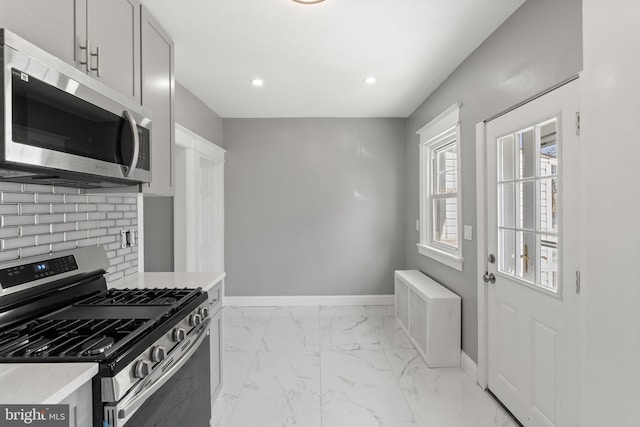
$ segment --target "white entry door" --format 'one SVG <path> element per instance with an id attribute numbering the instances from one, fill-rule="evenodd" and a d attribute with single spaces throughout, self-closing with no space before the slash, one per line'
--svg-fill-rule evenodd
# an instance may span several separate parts
<path id="1" fill-rule="evenodd" d="M 576 133 L 576 115 L 579 105 L 579 84 L 577 79 L 486 124 L 486 202 L 488 273 L 495 276 L 495 284 L 488 284 L 488 387 L 525 426 L 577 426 L 579 410 L 579 296 L 576 281 L 580 258 L 580 235 L 579 142 Z"/>

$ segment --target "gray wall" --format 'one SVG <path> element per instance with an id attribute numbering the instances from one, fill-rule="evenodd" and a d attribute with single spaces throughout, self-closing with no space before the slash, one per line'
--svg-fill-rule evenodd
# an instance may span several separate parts
<path id="1" fill-rule="evenodd" d="M 223 141 L 222 120 L 220 116 L 203 103 L 199 98 L 178 82 L 176 80 L 176 108 L 175 112 L 176 116 L 176 122 L 206 139 L 224 148 Z"/>
<path id="2" fill-rule="evenodd" d="M 173 253 L 174 249 L 173 228 L 173 197 L 162 197 L 144 196 L 144 270 L 148 272 L 172 272 L 174 269 L 174 260 Z"/>
<path id="3" fill-rule="evenodd" d="M 477 361 L 477 280 L 482 273 L 477 268 L 476 241 L 463 241 L 464 271 L 459 272 L 419 254 L 417 250 L 418 233 L 415 229 L 415 222 L 419 217 L 418 145 L 419 139 L 415 132 L 455 102 L 462 102 L 461 119 L 463 215 L 465 224 L 474 226 L 474 236 L 478 226 L 476 222 L 475 143 L 475 124 L 480 122 L 579 72 L 582 68 L 582 27 L 581 0 L 537 0 L 526 2 L 443 82 L 408 119 L 406 150 L 407 187 L 406 234 L 406 268 L 420 270 L 447 286 L 462 297 L 462 348 L 472 359 Z"/>
<path id="4" fill-rule="evenodd" d="M 225 159 L 225 259 L 227 296 L 294 295 L 392 294 L 393 290 L 393 270 L 404 267 L 404 207 L 405 119 L 224 119 Z"/>
<path id="5" fill-rule="evenodd" d="M 154 197 L 144 198 L 144 222 L 145 234 L 145 271 L 155 272 L 173 271 L 174 267 L 173 256 L 173 197 Z M 175 107 L 176 122 L 219 146 L 223 146 L 222 127 L 222 120 L 219 115 L 209 108 L 197 97 L 178 82 L 176 82 Z"/>

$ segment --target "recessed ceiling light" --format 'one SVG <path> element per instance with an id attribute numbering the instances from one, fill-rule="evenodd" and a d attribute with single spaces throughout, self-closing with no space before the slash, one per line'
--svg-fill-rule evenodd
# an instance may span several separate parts
<path id="1" fill-rule="evenodd" d="M 260 87 L 264 85 L 264 81 L 261 79 L 253 79 L 251 82 L 253 86 L 258 87 Z"/>
<path id="2" fill-rule="evenodd" d="M 325 0 L 292 0 L 295 2 L 303 4 L 312 4 L 319 3 Z"/>
<path id="3" fill-rule="evenodd" d="M 369 76 L 371 77 L 367 77 L 364 81 L 367 85 L 374 85 L 376 82 L 377 81 L 375 77 L 373 76 Z"/>

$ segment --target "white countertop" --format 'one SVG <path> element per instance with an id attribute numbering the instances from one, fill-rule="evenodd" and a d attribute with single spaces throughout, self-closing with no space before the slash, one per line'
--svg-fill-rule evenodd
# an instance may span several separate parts
<path id="1" fill-rule="evenodd" d="M 0 364 L 0 404 L 56 404 L 60 402 L 92 378 L 98 371 L 98 363 L 26 363 L 22 364 L 16 363 Z"/>
<path id="2" fill-rule="evenodd" d="M 194 288 L 200 287 L 203 291 L 207 291 L 224 278 L 225 272 L 208 272 L 204 273 L 188 272 L 146 272 L 125 276 L 124 278 L 108 283 L 108 288 L 154 288 L 159 287 L 163 288 L 167 287 Z"/>

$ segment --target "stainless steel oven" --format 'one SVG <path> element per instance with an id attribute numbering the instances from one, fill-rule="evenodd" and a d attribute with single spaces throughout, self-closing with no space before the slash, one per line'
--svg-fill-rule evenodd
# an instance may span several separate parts
<path id="1" fill-rule="evenodd" d="M 211 415 L 210 328 L 212 321 L 207 294 L 198 288 L 107 289 L 104 275 L 108 262 L 104 249 L 100 245 L 0 264 L 0 363 L 53 363 L 98 362 L 98 373 L 92 380 L 93 427 L 187 426 L 208 427 Z"/>
<path id="2" fill-rule="evenodd" d="M 52 184 L 68 184 L 87 188 L 134 184 L 151 181 L 151 113 L 129 98 L 115 91 L 73 67 L 6 30 L 0 30 L 0 78 L 2 138 L 0 148 L 0 179 L 23 182 L 38 182 Z"/>

